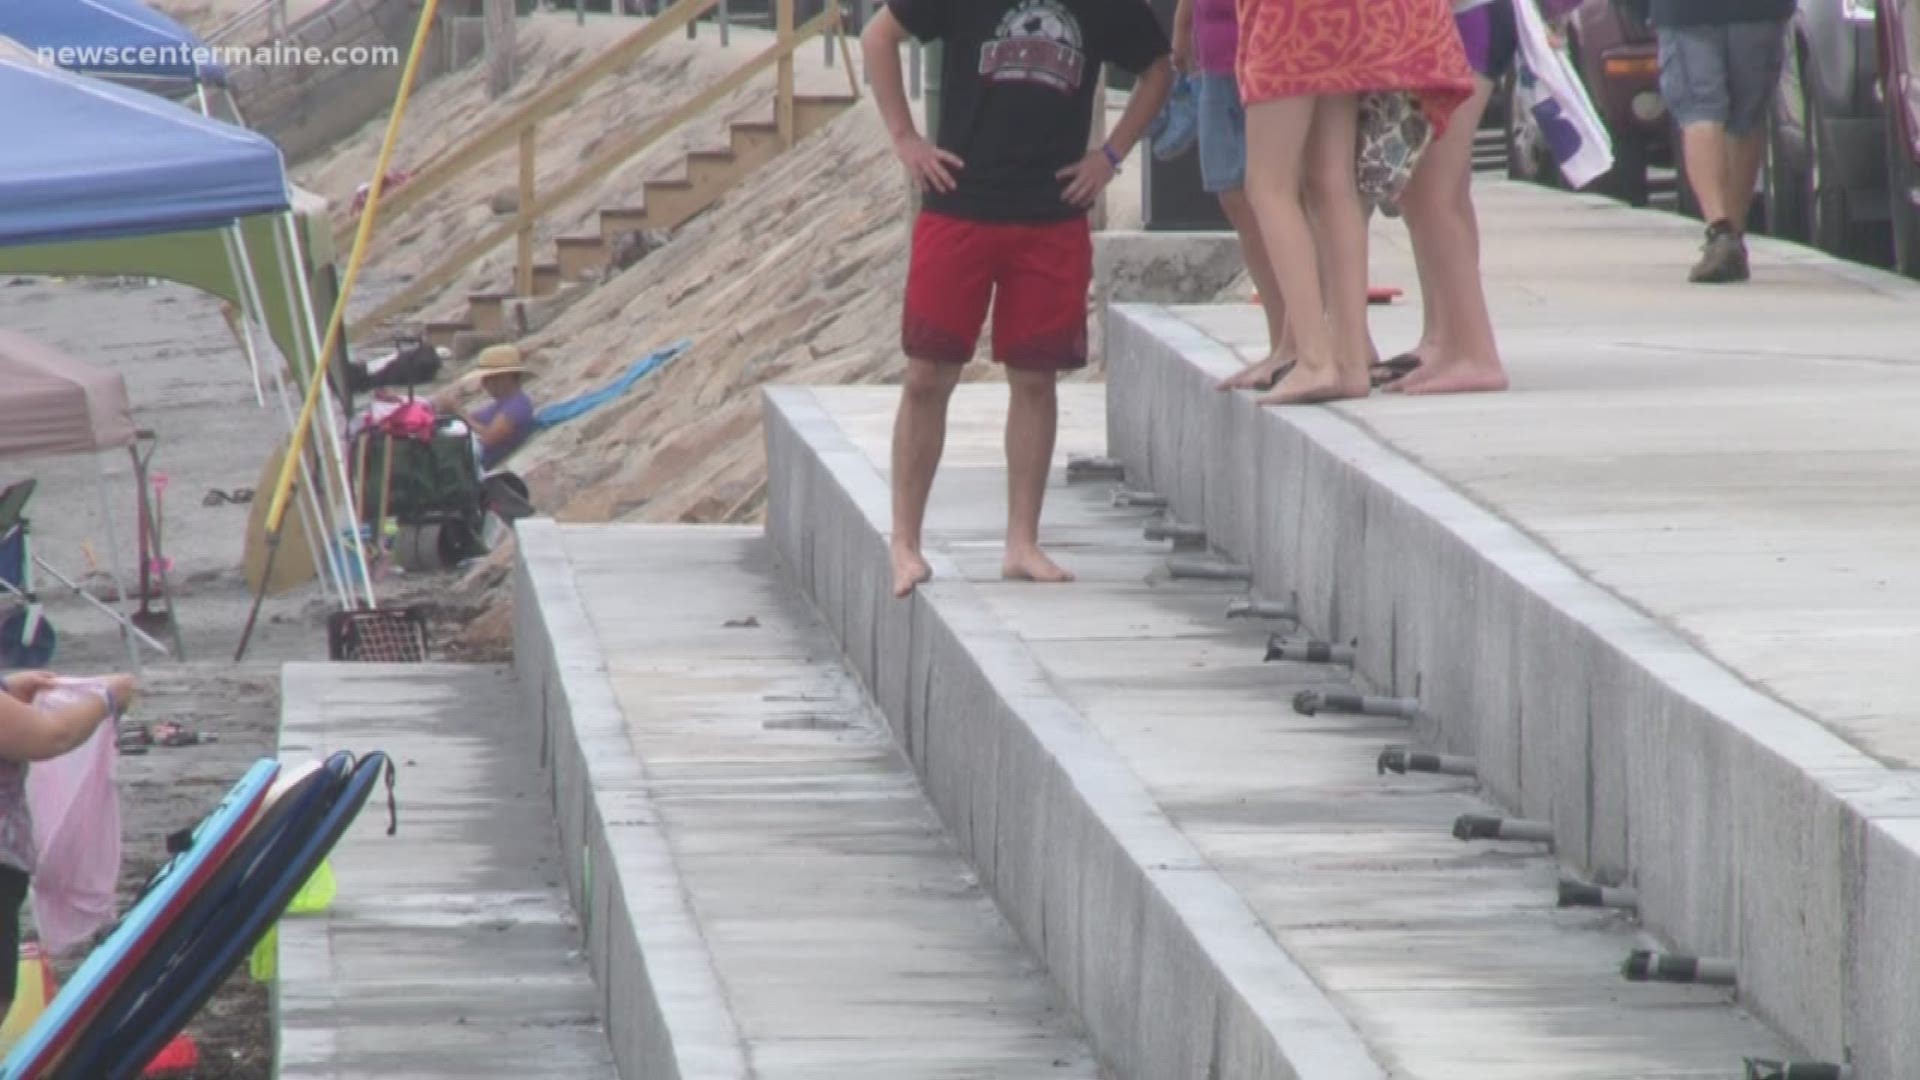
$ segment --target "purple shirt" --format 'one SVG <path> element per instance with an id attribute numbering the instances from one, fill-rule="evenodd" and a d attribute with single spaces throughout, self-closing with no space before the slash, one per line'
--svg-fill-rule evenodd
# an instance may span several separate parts
<path id="1" fill-rule="evenodd" d="M 1193 29 L 1194 64 L 1203 74 L 1230 75 L 1234 72 L 1238 38 L 1236 0 L 1194 0 Z"/>
<path id="2" fill-rule="evenodd" d="M 490 427 L 497 416 L 505 416 L 514 429 L 506 440 L 484 449 L 481 464 L 483 469 L 491 470 L 523 444 L 532 432 L 535 411 L 529 396 L 522 391 L 502 400 L 491 400 L 472 412 L 470 419 L 476 428 Z"/>

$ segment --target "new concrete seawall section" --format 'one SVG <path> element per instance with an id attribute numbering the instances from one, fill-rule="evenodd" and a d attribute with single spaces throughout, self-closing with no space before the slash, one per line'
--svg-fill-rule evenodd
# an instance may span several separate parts
<path id="1" fill-rule="evenodd" d="M 1911 978 L 1920 949 L 1910 901 L 1920 883 L 1920 788 L 1910 772 L 1888 768 L 1699 652 L 1683 637 L 1578 573 L 1520 528 L 1472 501 L 1333 409 L 1265 409 L 1214 388 L 1242 359 L 1192 322 L 1162 307 L 1113 308 L 1107 327 L 1109 451 L 1126 463 L 1130 485 L 1167 494 L 1175 517 L 1204 527 L 1213 545 L 1253 568 L 1257 591 L 1274 599 L 1296 598 L 1315 637 L 1359 643 L 1357 672 L 1378 691 L 1420 698 L 1432 748 L 1473 756 L 1490 794 L 1520 816 L 1551 821 L 1560 858 L 1596 881 L 1634 885 L 1646 925 L 1682 951 L 1736 961 L 1741 997 L 1821 1060 L 1852 1060 L 1861 1080 L 1908 1077 L 1920 1048 L 1920 983 Z"/>

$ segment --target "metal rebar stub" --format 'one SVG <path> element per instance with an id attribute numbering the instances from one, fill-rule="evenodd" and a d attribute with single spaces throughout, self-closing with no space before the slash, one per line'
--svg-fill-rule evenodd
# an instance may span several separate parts
<path id="1" fill-rule="evenodd" d="M 1377 761 L 1377 771 L 1383 775 L 1389 771 L 1403 775 L 1410 772 L 1429 773 L 1458 776 L 1474 776 L 1477 772 L 1474 759 L 1470 757 L 1414 751 L 1404 746 L 1390 745 L 1382 750 Z"/>
<path id="2" fill-rule="evenodd" d="M 1551 823 L 1543 821 L 1494 817 L 1495 816 L 1467 814 L 1456 819 L 1452 829 L 1453 836 L 1461 841 L 1488 840 L 1519 841 L 1553 843 L 1553 833 Z"/>
<path id="3" fill-rule="evenodd" d="M 1603 886 L 1563 879 L 1558 884 L 1558 905 L 1563 908 L 1585 907 L 1637 911 L 1637 892 L 1631 888 Z"/>
<path id="4" fill-rule="evenodd" d="M 1622 966 L 1622 974 L 1627 981 L 1731 986 L 1736 984 L 1736 968 L 1731 960 L 1712 958 L 1699 958 L 1673 954 L 1665 954 L 1649 950 L 1633 950 Z"/>
<path id="5" fill-rule="evenodd" d="M 1295 695 L 1294 704 L 1295 711 L 1309 716 L 1322 712 L 1396 718 L 1411 721 L 1420 720 L 1422 713 L 1418 699 L 1380 697 L 1340 691 L 1303 691 Z"/>
<path id="6" fill-rule="evenodd" d="M 1744 1063 L 1746 1080 L 1854 1080 L 1854 1068 L 1847 1064 L 1823 1062 L 1786 1062 L 1764 1059 L 1745 1058 Z"/>
<path id="7" fill-rule="evenodd" d="M 1067 461 L 1066 473 L 1067 483 L 1074 483 L 1101 480 L 1122 481 L 1125 475 L 1124 465 L 1115 458 L 1093 455 L 1071 455 Z"/>
<path id="8" fill-rule="evenodd" d="M 1233 581 L 1245 582 L 1252 580 L 1251 567 L 1206 555 L 1192 555 L 1174 554 L 1165 561 L 1170 578 L 1178 579 Z"/>
<path id="9" fill-rule="evenodd" d="M 1224 616 L 1229 619 L 1258 619 L 1290 622 L 1296 624 L 1300 621 L 1297 608 L 1292 604 L 1247 597 L 1230 601 Z"/>
<path id="10" fill-rule="evenodd" d="M 1123 488 L 1114 489 L 1111 497 L 1113 506 L 1117 508 L 1133 508 L 1152 509 L 1165 508 L 1169 501 L 1166 495 L 1148 491 L 1136 491 Z"/>
<path id="11" fill-rule="evenodd" d="M 1355 663 L 1356 649 L 1354 645 L 1302 639 L 1291 639 L 1275 634 L 1270 637 L 1264 659 L 1268 662 L 1281 661 L 1344 665 L 1350 667 Z"/>
<path id="12" fill-rule="evenodd" d="M 1207 543 L 1207 533 L 1203 527 L 1170 520 L 1157 520 L 1146 524 L 1143 531 L 1144 538 L 1149 541 L 1171 541 L 1176 548 L 1206 549 Z"/>

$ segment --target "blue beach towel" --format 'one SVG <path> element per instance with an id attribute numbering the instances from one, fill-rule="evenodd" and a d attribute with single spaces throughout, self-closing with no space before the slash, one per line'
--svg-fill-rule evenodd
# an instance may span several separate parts
<path id="1" fill-rule="evenodd" d="M 538 410 L 534 419 L 534 430 L 545 430 L 584 415 L 620 397 L 646 376 L 682 354 L 691 346 L 691 340 L 682 340 L 656 350 L 634 363 L 609 385 L 565 401 L 552 403 Z"/>

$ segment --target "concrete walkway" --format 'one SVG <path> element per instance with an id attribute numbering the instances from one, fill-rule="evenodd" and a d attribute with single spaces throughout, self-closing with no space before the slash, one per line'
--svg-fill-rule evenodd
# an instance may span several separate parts
<path id="1" fill-rule="evenodd" d="M 1297 691 L 1350 686 L 1346 673 L 1322 666 L 1262 663 L 1268 627 L 1223 619 L 1244 585 L 1167 580 L 1167 548 L 1141 537 L 1154 512 L 1113 508 L 1108 485 L 1058 486 L 1050 495 L 1047 537 L 1078 583 L 1046 588 L 998 580 L 1005 486 L 1000 452 L 1004 390 L 964 387 L 956 399 L 928 536 L 940 581 L 913 600 L 911 666 L 929 681 L 903 695 L 909 738 L 935 741 L 924 765 L 936 790 L 975 784 L 971 800 L 993 799 L 1003 817 L 1010 809 L 994 778 L 1025 771 L 977 730 L 981 709 L 1027 716 L 1076 715 L 1139 781 L 1157 809 L 1234 897 L 1183 910 L 1185 930 L 1203 943 L 1201 956 L 1159 959 L 1169 973 L 1135 987 L 1140 1018 L 1170 1009 L 1178 1023 L 1131 1055 L 1122 1045 L 1101 1045 L 1136 1077 L 1270 1074 L 1232 1066 L 1217 1027 L 1233 1011 L 1203 971 L 1297 963 L 1312 983 L 1281 990 L 1242 982 L 1249 1010 L 1274 1016 L 1280 1049 L 1308 1080 L 1371 1075 L 1437 1080 L 1616 1080 L 1737 1075 L 1742 1056 L 1791 1056 L 1784 1042 L 1717 989 L 1626 985 L 1619 964 L 1649 940 L 1617 913 L 1555 910 L 1557 863 L 1539 844 L 1463 845 L 1448 830 L 1461 813 L 1498 814 L 1466 779 L 1379 776 L 1375 758 L 1387 743 L 1419 743 L 1426 733 L 1397 720 L 1296 715 L 1288 705 Z M 774 400 L 781 428 L 806 434 L 776 448 L 827 465 L 842 490 L 775 511 L 771 525 L 787 544 L 803 533 L 858 554 L 876 550 L 880 533 L 847 509 L 865 502 L 886 469 L 890 402 L 887 390 L 782 391 Z M 864 613 L 864 566 L 848 565 L 813 576 L 824 606 L 846 620 L 847 647 L 859 658 L 867 637 L 888 635 L 889 613 Z M 1106 438 L 1100 388 L 1065 387 L 1061 455 L 1100 450 Z M 1066 879 L 1096 878 L 1102 844 L 1064 829 L 1051 811 L 1035 824 Z M 1084 949 L 1123 956 L 1132 948 L 1123 911 L 1156 905 L 1116 889 L 1113 918 L 1086 917 Z M 1001 698 L 981 705 L 955 685 L 956 669 L 973 664 L 989 672 L 1012 651 L 1024 652 L 1039 678 L 988 676 Z M 1119 843 L 1181 866 L 1183 856 L 1137 811 L 1110 816 Z M 1337 1065 L 1341 1036 L 1313 1011 L 1322 994 L 1375 1061 L 1377 1073 Z M 1112 1004 L 1087 971 L 1056 968 L 1056 978 L 1080 982 L 1086 1008 Z M 1060 768 L 1102 774 L 1101 752 L 1082 742 Z M 1235 905 L 1255 915 L 1267 936 L 1234 941 Z M 1207 874 L 1189 866 L 1171 895 L 1196 894 Z M 950 639 L 923 631 L 933 619 L 956 629 Z M 1001 898 L 1017 910 L 1029 899 L 1019 890 Z M 793 484 L 805 465 L 777 474 Z M 963 761 L 989 761 L 977 775 Z"/>
<path id="2" fill-rule="evenodd" d="M 589 625 L 571 623 L 562 590 L 538 572 L 521 596 L 538 599 L 561 664 L 605 674 L 623 721 L 618 749 L 593 734 L 576 735 L 597 768 L 630 749 L 645 772 L 631 787 L 601 781 L 589 794 L 613 851 L 598 866 L 633 859 L 638 824 L 663 837 L 667 857 L 648 876 L 647 887 L 672 893 L 689 921 L 667 944 L 648 940 L 679 915 L 630 915 L 649 963 L 638 977 L 681 1011 L 660 1024 L 678 1062 L 644 1076 L 756 1077 L 760 1080 L 1071 1080 L 1103 1076 L 1072 1015 L 948 840 L 914 776 L 813 611 L 778 575 L 758 531 L 719 527 L 565 526 L 522 524 L 521 541 L 529 562 L 566 565 Z M 543 647 L 521 641 L 522 663 L 540 665 Z M 683 961 L 690 944 L 702 953 L 697 970 Z M 636 889 L 637 874 L 604 888 Z"/>
<path id="3" fill-rule="evenodd" d="M 460 1080 L 548 1077 L 612 1080 L 616 1077 L 599 1013 L 600 997 L 581 957 L 581 936 L 560 886 L 553 825 L 543 798 L 537 761 L 511 673 L 499 668 L 443 665 L 288 664 L 284 674 L 282 761 L 299 764 L 338 750 L 385 750 L 397 764 L 398 832 L 390 838 L 384 791 L 375 794 L 330 858 L 340 891 L 325 915 L 285 919 L 279 927 L 278 1074 L 283 1080 Z"/>

